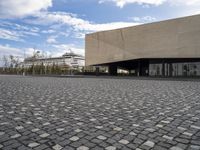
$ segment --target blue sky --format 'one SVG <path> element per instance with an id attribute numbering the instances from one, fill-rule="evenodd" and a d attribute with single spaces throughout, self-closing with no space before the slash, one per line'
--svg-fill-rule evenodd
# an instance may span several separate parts
<path id="1" fill-rule="evenodd" d="M 26 57 L 31 56 L 34 50 L 35 49 L 40 51 L 47 56 L 60 56 L 70 49 L 76 53 L 84 55 L 84 35 L 88 33 L 136 25 L 180 17 L 197 14 L 200 14 L 200 0 L 125 0 L 15 0 L 0 0 L 0 57 L 12 54 L 23 58 L 25 53 Z"/>

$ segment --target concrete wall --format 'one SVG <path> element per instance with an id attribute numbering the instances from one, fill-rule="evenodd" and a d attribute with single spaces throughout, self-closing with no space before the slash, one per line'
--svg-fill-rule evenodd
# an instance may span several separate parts
<path id="1" fill-rule="evenodd" d="M 86 65 L 90 65 L 101 64 L 120 61 L 133 59 L 146 58 L 200 58 L 200 15 L 195 15 L 197 16 L 193 16 L 164 21 L 125 28 L 107 31 L 104 31 L 86 35 L 86 41 L 85 45 L 86 53 Z"/>

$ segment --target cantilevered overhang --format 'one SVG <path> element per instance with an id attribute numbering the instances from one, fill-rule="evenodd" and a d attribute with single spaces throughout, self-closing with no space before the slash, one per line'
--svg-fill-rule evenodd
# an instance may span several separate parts
<path id="1" fill-rule="evenodd" d="M 200 58 L 200 15 L 196 15 L 187 17 L 175 19 L 153 23 L 136 26 L 124 28 L 113 30 L 99 32 L 86 35 L 85 41 L 86 59 L 86 65 L 94 65 L 111 63 L 128 60 L 148 58 Z"/>

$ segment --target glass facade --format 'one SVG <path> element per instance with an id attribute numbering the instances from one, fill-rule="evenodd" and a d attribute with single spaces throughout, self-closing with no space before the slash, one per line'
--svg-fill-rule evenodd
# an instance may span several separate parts
<path id="1" fill-rule="evenodd" d="M 185 62 L 183 63 L 155 63 L 149 64 L 149 76 L 169 76 L 175 77 L 182 76 L 186 77 L 193 76 L 200 76 L 200 62 Z"/>
<path id="2" fill-rule="evenodd" d="M 149 67 L 149 76 L 162 76 L 162 64 L 150 64 Z"/>

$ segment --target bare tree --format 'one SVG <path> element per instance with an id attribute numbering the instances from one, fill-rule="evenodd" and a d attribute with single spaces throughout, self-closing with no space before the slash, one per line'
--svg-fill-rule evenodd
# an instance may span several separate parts
<path id="1" fill-rule="evenodd" d="M 14 56 L 13 55 L 9 55 L 10 63 L 10 68 L 14 68 Z"/>
<path id="2" fill-rule="evenodd" d="M 9 58 L 5 55 L 4 54 L 3 59 L 4 67 L 7 68 L 9 67 Z"/>
<path id="3" fill-rule="evenodd" d="M 17 68 L 19 66 L 20 62 L 20 60 L 18 56 L 17 55 L 14 59 L 13 64 L 14 62 L 14 67 Z"/>

